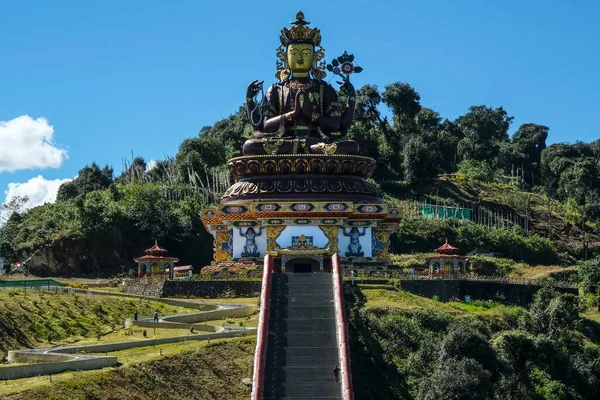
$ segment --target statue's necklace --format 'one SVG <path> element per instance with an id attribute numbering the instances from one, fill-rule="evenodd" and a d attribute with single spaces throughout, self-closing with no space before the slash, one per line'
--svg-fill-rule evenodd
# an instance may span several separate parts
<path id="1" fill-rule="evenodd" d="M 312 81 L 308 81 L 307 83 L 303 83 L 295 80 L 291 80 L 290 82 L 289 80 L 289 87 L 293 89 L 298 89 L 303 88 L 307 89 L 311 88 L 313 83 Z"/>

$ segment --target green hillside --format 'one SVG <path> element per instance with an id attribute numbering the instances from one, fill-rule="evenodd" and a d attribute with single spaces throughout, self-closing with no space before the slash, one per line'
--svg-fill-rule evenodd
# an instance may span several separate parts
<path id="1" fill-rule="evenodd" d="M 509 135 L 513 118 L 506 110 L 479 105 L 471 107 L 460 117 L 450 120 L 422 105 L 419 93 L 407 83 L 398 82 L 381 89 L 368 85 L 358 90 L 356 117 L 348 136 L 361 144 L 362 153 L 377 159 L 377 169 L 371 181 L 382 189 L 388 202 L 403 205 L 407 213 L 404 230 L 393 236 L 392 253 L 430 252 L 446 239 L 456 240 L 463 252 L 477 246 L 502 252 L 515 261 L 531 264 L 573 265 L 598 253 L 600 210 L 600 142 L 545 145 L 551 130 L 540 124 L 526 122 Z M 156 239 L 183 263 L 201 267 L 211 261 L 212 241 L 199 220 L 198 213 L 203 206 L 214 204 L 232 181 L 224 164 L 231 157 L 240 153 L 243 142 L 251 136 L 251 128 L 244 111 L 240 109 L 229 117 L 201 129 L 197 135 L 183 141 L 174 157 L 162 160 L 149 170 L 144 158 L 138 157 L 125 164 L 122 172 L 117 176 L 111 166 L 87 165 L 80 170 L 76 179 L 59 187 L 57 202 L 22 211 L 23 198 L 15 198 L 3 207 L 12 214 L 0 229 L 0 255 L 10 264 L 25 259 L 37 249 L 41 249 L 28 265 L 34 274 L 108 276 L 135 268 L 133 259 Z M 419 216 L 420 205 L 471 208 L 474 221 L 428 220 Z"/>
<path id="2" fill-rule="evenodd" d="M 136 309 L 140 318 L 152 316 L 156 309 L 160 315 L 190 312 L 186 308 L 167 305 L 159 302 L 108 296 L 73 294 L 38 293 L 4 289 L 0 291 L 0 352 L 0 360 L 4 359 L 9 350 L 26 348 L 47 347 L 58 344 L 75 343 L 87 338 L 101 338 L 108 334 L 123 331 L 125 319 L 132 318 Z"/>
<path id="3" fill-rule="evenodd" d="M 414 399 L 418 400 L 451 399 L 513 399 L 517 400 L 558 399 L 597 399 L 600 394 L 600 326 L 597 311 L 582 306 L 573 295 L 559 295 L 547 289 L 540 291 L 528 309 L 486 301 L 476 301 L 471 304 L 454 302 L 444 303 L 397 291 L 392 287 L 365 287 L 346 290 L 345 297 L 350 306 L 350 340 L 355 399 Z"/>
<path id="4" fill-rule="evenodd" d="M 177 354 L 108 370 L 79 373 L 76 377 L 68 379 L 55 378 L 55 383 L 48 383 L 40 387 L 4 397 L 6 399 L 40 400 L 44 399 L 63 400 L 104 400 L 115 399 L 124 400 L 155 399 L 195 399 L 236 400 L 250 397 L 250 389 L 242 383 L 242 379 L 251 377 L 255 341 L 251 339 L 237 339 L 220 343 L 204 344 L 196 343 L 197 350 L 181 352 Z"/>

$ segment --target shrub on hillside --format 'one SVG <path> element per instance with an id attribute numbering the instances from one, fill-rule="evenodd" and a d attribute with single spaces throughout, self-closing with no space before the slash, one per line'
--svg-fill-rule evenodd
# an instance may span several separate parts
<path id="1" fill-rule="evenodd" d="M 510 259 L 486 257 L 484 256 L 476 256 L 474 257 L 470 257 L 469 268 L 471 272 L 483 275 L 500 275 L 504 276 L 508 275 L 515 270 L 516 262 Z"/>
<path id="2" fill-rule="evenodd" d="M 557 263 L 559 259 L 557 251 L 552 241 L 537 235 L 525 236 L 520 229 L 492 228 L 470 223 L 461 225 L 458 229 L 458 237 L 457 242 L 458 246 L 466 249 L 477 248 L 487 248 L 504 254 L 511 259 L 518 261 L 522 261 L 534 265 L 548 265 Z"/>
<path id="3" fill-rule="evenodd" d="M 469 178 L 485 182 L 493 182 L 499 174 L 494 170 L 491 167 L 486 161 L 481 161 L 469 159 L 461 162 L 458 167 L 458 171 L 462 174 Z"/>
<path id="4" fill-rule="evenodd" d="M 581 263 L 578 268 L 578 276 L 581 286 L 586 293 L 597 293 L 600 289 L 600 257 L 595 258 L 595 259 Z"/>
<path id="5" fill-rule="evenodd" d="M 465 221 L 460 222 L 452 219 L 434 219 L 419 217 L 415 218 L 405 218 L 402 222 L 398 231 L 391 236 L 391 253 L 418 253 L 422 252 L 429 253 L 433 251 L 447 240 L 458 247 L 463 253 L 475 248 L 484 248 L 503 253 L 508 257 L 516 261 L 521 261 L 534 265 L 546 265 L 557 264 L 560 260 L 555 246 L 551 240 L 535 235 L 525 236 L 520 228 L 492 228 Z"/>
<path id="6" fill-rule="evenodd" d="M 483 368 L 481 364 L 470 358 L 456 359 L 448 358 L 439 363 L 434 373 L 422 386 L 418 396 L 418 400 L 433 400 L 444 399 L 467 400 L 484 400 L 493 398 L 493 386 L 491 380 L 491 373 Z"/>
<path id="7" fill-rule="evenodd" d="M 392 254 L 390 257 L 390 261 L 396 266 L 402 269 L 419 268 L 425 266 L 426 257 L 431 254 L 427 253 L 414 253 L 412 254 Z"/>
<path id="8" fill-rule="evenodd" d="M 400 253 L 431 252 L 445 242 L 446 239 L 451 242 L 455 242 L 457 234 L 456 228 L 452 226 L 451 221 L 444 219 L 434 219 L 418 217 L 416 218 L 405 218 L 400 225 L 399 230 L 391 236 L 391 249 L 392 253 Z"/>
<path id="9" fill-rule="evenodd" d="M 530 306 L 532 321 L 531 331 L 540 333 L 548 333 L 553 335 L 564 329 L 572 329 L 575 323 L 579 318 L 579 306 L 578 297 L 568 293 L 560 294 L 553 289 L 549 288 L 542 288 L 536 294 L 533 301 Z"/>

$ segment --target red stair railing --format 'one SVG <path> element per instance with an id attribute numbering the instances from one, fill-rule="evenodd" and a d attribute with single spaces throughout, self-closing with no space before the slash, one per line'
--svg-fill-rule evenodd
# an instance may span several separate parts
<path id="1" fill-rule="evenodd" d="M 352 379 L 350 363 L 349 346 L 348 336 L 343 299 L 343 286 L 342 275 L 340 265 L 339 255 L 335 254 L 332 258 L 332 270 L 334 290 L 335 317 L 336 321 L 336 330 L 338 346 L 338 351 L 341 367 L 341 374 L 340 374 L 342 389 L 342 399 L 347 400 L 354 400 L 354 394 L 352 388 Z"/>
<path id="2" fill-rule="evenodd" d="M 261 289 L 260 304 L 259 321 L 257 331 L 257 340 L 255 352 L 252 391 L 251 400 L 262 400 L 263 398 L 265 376 L 269 324 L 271 281 L 271 277 L 273 270 L 273 260 L 272 256 L 267 254 L 264 258 L 264 263 L 262 285 Z"/>

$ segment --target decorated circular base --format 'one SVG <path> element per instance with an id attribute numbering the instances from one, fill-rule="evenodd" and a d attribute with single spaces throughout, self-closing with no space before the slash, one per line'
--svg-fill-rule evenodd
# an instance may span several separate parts
<path id="1" fill-rule="evenodd" d="M 228 161 L 227 165 L 235 179 L 259 176 L 310 174 L 315 175 L 344 175 L 368 178 L 373 175 L 376 165 L 375 160 L 368 157 L 348 155 L 290 154 L 282 154 L 280 155 L 257 155 L 236 157 Z"/>

